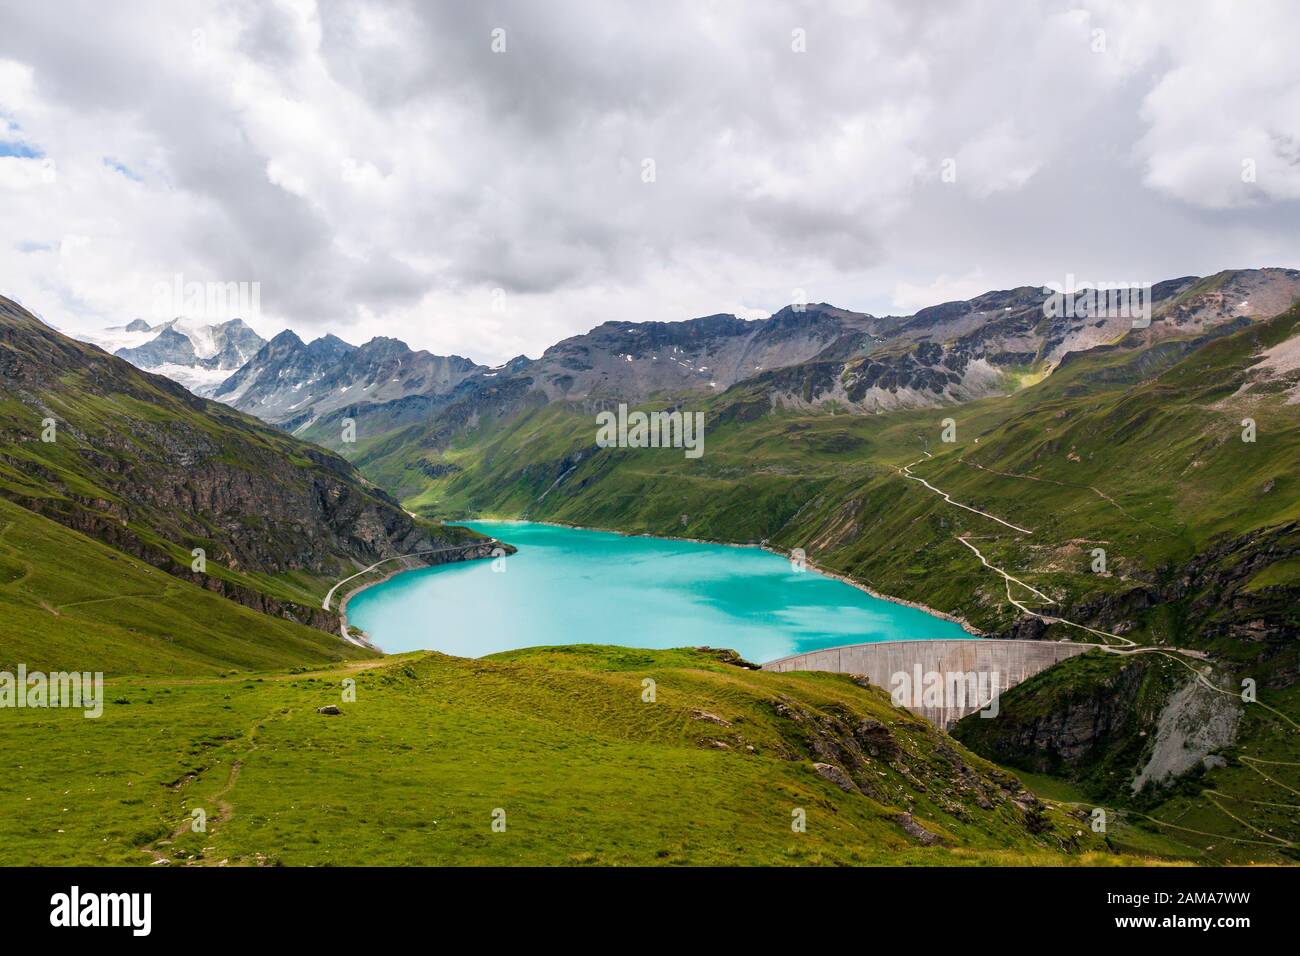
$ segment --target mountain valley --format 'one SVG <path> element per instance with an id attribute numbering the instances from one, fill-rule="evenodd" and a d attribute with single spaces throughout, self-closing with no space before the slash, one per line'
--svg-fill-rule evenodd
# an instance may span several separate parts
<path id="1" fill-rule="evenodd" d="M 265 836 L 237 813 L 212 842 L 170 837 L 166 822 L 247 762 L 244 800 L 263 811 L 284 799 L 316 804 L 284 775 L 316 747 L 345 757 L 380 732 L 366 759 L 374 770 L 405 761 L 427 730 L 479 727 L 485 714 L 524 714 L 552 692 L 584 701 L 544 732 L 516 716 L 545 749 L 593 732 L 605 749 L 622 735 L 653 742 L 656 764 L 750 796 L 759 783 L 732 761 L 759 760 L 763 778 L 859 829 L 892 860 L 1088 862 L 1172 859 L 1230 862 L 1293 860 L 1299 838 L 1285 796 L 1300 700 L 1300 491 L 1293 463 L 1300 457 L 1300 272 L 1270 268 L 1155 284 L 1151 325 L 1111 318 L 1047 318 L 1042 290 L 1026 287 L 883 319 L 822 304 L 787 307 L 759 322 L 723 315 L 678 322 L 610 323 L 494 369 L 380 338 L 360 345 L 284 332 L 252 349 L 239 332 L 205 359 L 179 327 L 133 329 L 152 338 L 111 355 L 61 336 L 15 303 L 0 299 L 0 600 L 17 629 L 3 648 L 5 661 L 108 671 L 121 746 L 152 725 L 131 703 L 174 695 L 194 720 L 194 739 L 137 771 L 168 785 L 170 796 L 123 816 L 126 835 L 96 861 L 259 862 Z M 362 586 L 387 561 L 402 567 L 513 551 L 453 522 L 478 517 L 511 518 L 768 547 L 871 589 L 951 615 L 990 639 L 1085 640 L 1102 648 L 1055 666 L 1004 695 L 1002 721 L 967 719 L 944 735 L 843 675 L 768 675 L 701 652 L 552 647 L 463 660 L 429 652 L 380 659 L 324 595 L 339 580 Z M 594 416 L 619 404 L 704 413 L 708 452 L 700 459 L 597 445 Z M 598 724 L 591 700 L 651 673 L 674 693 L 668 729 L 606 700 L 621 730 Z M 307 706 L 346 677 L 376 702 L 363 721 L 322 737 Z M 1182 727 L 1248 677 L 1265 705 L 1219 719 L 1224 732 L 1177 750 Z M 245 358 L 206 398 L 131 366 L 171 367 L 191 358 L 217 366 Z M 795 851 L 774 834 L 764 859 L 857 862 L 837 840 Z M 662 850 L 681 862 L 735 862 L 716 842 L 694 847 L 678 834 Z M 601 759 L 585 748 L 535 769 L 553 784 Z M 562 825 L 552 820 L 519 859 L 550 863 Z M 284 862 L 338 860 L 279 832 Z M 498 859 L 466 834 L 444 852 L 473 863 Z M 1115 814 L 1115 827 L 1101 838 L 1083 822 L 1096 804 Z M 425 825 L 403 820 L 396 861 Z M 1259 835 L 1233 809 L 1263 805 Z M 274 741 L 259 758 L 245 744 L 254 732 Z M 592 862 L 642 862 L 599 849 Z M 354 806 L 380 799 L 344 788 Z M 454 814 L 480 811 L 458 796 Z M 881 751 L 878 724 L 896 743 Z M 616 811 L 600 827 L 628 825 Z"/>

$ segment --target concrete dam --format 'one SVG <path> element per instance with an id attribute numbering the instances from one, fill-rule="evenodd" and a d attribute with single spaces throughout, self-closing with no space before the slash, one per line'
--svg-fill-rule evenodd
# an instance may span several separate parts
<path id="1" fill-rule="evenodd" d="M 1061 661 L 1086 652 L 1098 645 L 1050 641 L 981 639 L 887 641 L 819 649 L 769 662 L 762 669 L 779 672 L 802 671 L 827 671 L 856 675 L 892 694 L 896 702 L 944 729 L 960 718 L 980 710 L 995 713 L 997 695 Z"/>

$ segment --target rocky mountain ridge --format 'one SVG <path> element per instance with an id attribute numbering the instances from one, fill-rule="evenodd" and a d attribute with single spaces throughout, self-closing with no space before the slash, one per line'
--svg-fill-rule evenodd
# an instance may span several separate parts
<path id="1" fill-rule="evenodd" d="M 1171 337 L 1196 335 L 1234 322 L 1270 319 L 1300 299 L 1300 270 L 1266 268 L 1170 279 L 1150 286 L 1151 323 L 1144 327 L 1125 314 L 1049 314 L 1046 287 L 1025 286 L 923 308 L 911 316 L 874 316 L 820 303 L 786 306 L 766 319 L 744 320 L 726 313 L 673 322 L 608 322 L 549 347 L 537 360 L 521 356 L 492 369 L 465 358 L 413 350 L 397 339 L 378 337 L 358 348 L 330 334 L 306 344 L 290 330 L 265 343 L 236 319 L 220 327 L 228 344 L 243 327 L 237 344 L 203 356 L 186 341 L 186 329 L 175 322 L 152 328 L 138 321 L 127 327 L 155 336 L 150 342 L 118 352 L 136 365 L 168 371 L 194 361 L 206 369 L 233 367 L 233 375 L 197 390 L 302 437 L 340 449 L 343 418 L 352 418 L 367 439 L 438 418 L 434 429 L 445 433 L 447 421 L 506 417 L 521 406 L 554 401 L 650 401 L 712 396 L 740 386 L 757 402 L 796 408 L 831 407 L 857 413 L 942 406 L 1010 392 L 1048 375 L 1070 356 L 1138 334 L 1153 343 Z"/>
<path id="2" fill-rule="evenodd" d="M 124 326 L 86 333 L 76 333 L 75 337 L 99 346 L 139 368 L 169 377 L 205 398 L 233 372 L 243 366 L 266 342 L 240 318 L 209 324 L 178 317 L 154 326 L 142 319 L 136 319 Z"/>
<path id="3" fill-rule="evenodd" d="M 362 406 L 404 405 L 424 411 L 441 397 L 450 394 L 463 380 L 489 371 L 460 356 L 437 356 L 425 351 L 413 351 L 397 339 L 378 337 L 357 348 L 330 334 L 306 344 L 292 331 L 284 331 L 263 346 L 249 361 L 214 391 L 213 397 L 297 435 L 331 412 Z"/>
<path id="4" fill-rule="evenodd" d="M 549 402 L 677 402 L 739 390 L 758 412 L 767 407 L 815 408 L 825 406 L 860 414 L 955 404 L 1011 392 L 1051 374 L 1066 358 L 1137 336 L 1149 344 L 1270 318 L 1300 299 L 1300 270 L 1262 269 L 1223 272 L 1207 278 L 1183 277 L 1154 284 L 1150 289 L 1151 321 L 1147 327 L 1120 313 L 1050 315 L 1043 287 L 1020 287 L 923 309 L 911 316 L 878 317 L 821 303 L 787 306 L 766 319 L 744 320 L 726 313 L 678 322 L 609 322 L 550 347 L 535 361 L 522 356 L 491 370 L 457 357 L 443 358 L 409 350 L 396 340 L 379 339 L 361 348 L 388 361 L 362 363 L 350 352 L 338 357 L 336 370 L 306 357 L 310 349 L 293 336 L 291 359 L 270 350 L 225 383 L 215 397 L 331 447 L 339 447 L 339 418 L 350 417 L 370 440 L 414 425 L 445 436 L 449 425 L 509 417 L 519 409 Z"/>

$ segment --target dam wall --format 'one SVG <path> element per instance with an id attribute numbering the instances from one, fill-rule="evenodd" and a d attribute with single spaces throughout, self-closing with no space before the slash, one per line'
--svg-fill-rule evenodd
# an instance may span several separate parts
<path id="1" fill-rule="evenodd" d="M 1092 649 L 1096 645 L 1051 641 L 978 639 L 889 641 L 841 646 L 810 651 L 763 664 L 763 670 L 780 672 L 803 671 L 829 671 L 859 676 L 890 693 L 900 693 L 905 707 L 944 729 L 962 717 L 981 709 L 996 713 L 996 700 L 991 708 L 989 699 L 1059 662 Z"/>

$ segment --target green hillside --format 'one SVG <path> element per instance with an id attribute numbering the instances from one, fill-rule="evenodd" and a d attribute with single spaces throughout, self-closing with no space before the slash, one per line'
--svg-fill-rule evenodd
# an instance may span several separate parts
<path id="1" fill-rule="evenodd" d="M 21 662 L 30 670 L 102 671 L 110 675 L 139 674 L 211 675 L 230 670 L 261 671 L 376 656 L 330 634 L 248 609 L 205 589 L 162 572 L 148 564 L 0 499 L 0 619 L 5 621 L 0 646 L 0 670 L 13 673 Z"/>
<path id="2" fill-rule="evenodd" d="M 425 653 L 320 672 L 255 679 L 123 679 L 112 682 L 106 714 L 96 721 L 68 711 L 13 711 L 0 730 L 0 864 L 36 859 L 98 864 L 377 864 L 1052 864 L 1120 862 L 1082 821 L 1037 801 L 1015 780 L 871 690 L 838 675 L 780 675 L 749 671 L 700 652 L 573 647 L 516 652 L 478 661 Z M 317 714 L 318 706 L 340 702 L 343 677 L 356 679 L 356 699 L 335 716 Z M 195 834 L 188 826 L 195 808 L 206 811 L 207 831 Z M 814 764 L 832 761 L 844 771 L 834 780 L 819 774 Z M 807 832 L 792 831 L 795 809 L 804 810 Z M 642 701 L 646 677 L 656 682 L 654 703 Z M 493 832 L 493 812 L 504 810 L 506 831 Z"/>

